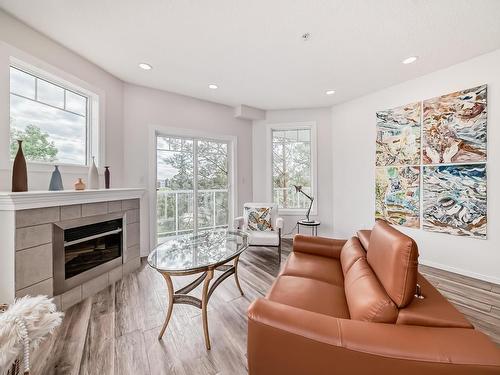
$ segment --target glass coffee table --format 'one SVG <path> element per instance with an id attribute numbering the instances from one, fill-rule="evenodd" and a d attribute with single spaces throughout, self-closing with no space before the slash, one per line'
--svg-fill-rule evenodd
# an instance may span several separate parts
<path id="1" fill-rule="evenodd" d="M 210 350 L 210 341 L 208 329 L 207 304 L 213 292 L 225 279 L 234 274 L 237 286 L 242 296 L 243 294 L 238 277 L 238 263 L 240 254 L 248 247 L 247 235 L 239 230 L 216 229 L 194 235 L 192 234 L 176 236 L 157 246 L 148 257 L 148 262 L 150 266 L 158 271 L 164 278 L 166 282 L 169 296 L 168 307 L 165 321 L 158 338 L 160 341 L 170 320 L 174 304 L 186 304 L 194 306 L 202 310 L 202 317 L 206 348 Z M 171 276 L 184 276 L 198 273 L 202 274 L 190 283 L 174 292 Z M 203 282 L 202 299 L 187 294 Z M 215 271 L 223 272 L 210 287 Z"/>

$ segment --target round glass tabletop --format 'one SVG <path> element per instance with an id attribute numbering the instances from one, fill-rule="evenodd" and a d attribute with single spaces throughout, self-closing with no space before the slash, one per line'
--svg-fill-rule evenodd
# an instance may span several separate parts
<path id="1" fill-rule="evenodd" d="M 171 273 L 186 273 L 206 270 L 224 264 L 240 255 L 248 246 L 247 236 L 244 232 L 236 230 L 220 229 L 216 229 L 197 234 L 190 234 L 175 236 L 158 245 L 148 256 L 148 262 L 150 266 L 160 271 Z"/>

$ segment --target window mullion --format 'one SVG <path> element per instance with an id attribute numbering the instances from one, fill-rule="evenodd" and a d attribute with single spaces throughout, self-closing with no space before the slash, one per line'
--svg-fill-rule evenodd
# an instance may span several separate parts
<path id="1" fill-rule="evenodd" d="M 193 227 L 194 233 L 198 233 L 198 143 L 199 139 L 193 139 Z"/>

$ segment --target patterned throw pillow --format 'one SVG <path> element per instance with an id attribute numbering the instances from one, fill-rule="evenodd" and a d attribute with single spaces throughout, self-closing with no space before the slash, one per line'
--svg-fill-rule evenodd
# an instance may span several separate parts
<path id="1" fill-rule="evenodd" d="M 248 230 L 257 231 L 272 231 L 273 229 L 271 219 L 271 213 L 272 207 L 245 207 L 245 211 L 247 219 L 247 226 Z"/>

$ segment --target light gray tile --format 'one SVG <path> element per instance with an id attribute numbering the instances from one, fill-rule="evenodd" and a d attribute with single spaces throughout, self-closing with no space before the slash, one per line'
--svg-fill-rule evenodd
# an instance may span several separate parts
<path id="1" fill-rule="evenodd" d="M 53 277 L 52 254 L 52 245 L 51 243 L 16 252 L 16 259 L 15 264 L 16 270 L 15 274 L 16 284 L 16 289 L 22 289 L 36 283 L 47 279 Z"/>
<path id="2" fill-rule="evenodd" d="M 126 211 L 126 214 L 127 224 L 131 224 L 134 223 L 139 222 L 140 218 L 140 210 L 138 209 L 134 209 L 136 210 L 132 210 Z"/>
<path id="3" fill-rule="evenodd" d="M 52 224 L 42 224 L 42 225 L 20 228 L 16 230 L 16 251 L 19 250 L 37 246 L 44 244 L 50 243 L 52 240 Z"/>
<path id="4" fill-rule="evenodd" d="M 18 228 L 32 226 L 42 224 L 55 222 L 59 221 L 59 207 L 48 207 L 44 208 L 30 209 L 24 210 L 20 210 L 16 212 L 16 227 Z"/>
<path id="5" fill-rule="evenodd" d="M 16 298 L 21 297 L 27 295 L 34 296 L 41 295 L 45 295 L 49 297 L 53 297 L 53 278 L 48 279 L 20 290 L 16 291 Z"/>
<path id="6" fill-rule="evenodd" d="M 122 201 L 118 200 L 120 201 L 112 201 L 108 202 L 108 211 L 109 213 L 118 212 L 122 211 Z"/>
<path id="7" fill-rule="evenodd" d="M 139 245 L 132 245 L 134 246 L 130 246 L 126 249 L 125 250 L 123 255 L 124 261 L 124 263 L 128 262 L 130 260 L 140 256 L 140 249 Z"/>
<path id="8" fill-rule="evenodd" d="M 91 216 L 106 214 L 108 211 L 108 203 L 106 202 L 99 202 L 95 203 L 92 203 L 82 204 L 82 217 L 86 217 Z"/>
<path id="9" fill-rule="evenodd" d="M 123 274 L 123 267 L 121 264 L 120 266 L 114 269 L 109 272 L 109 283 L 110 285 L 115 283 L 121 279 Z"/>
<path id="10" fill-rule="evenodd" d="M 64 206 L 60 207 L 61 215 L 61 221 L 68 220 L 77 219 L 81 217 L 82 215 L 82 209 L 81 205 L 70 205 L 68 206 Z"/>
<path id="11" fill-rule="evenodd" d="M 62 309 L 63 311 L 78 303 L 82 300 L 82 286 L 80 285 L 68 291 L 67 291 L 61 295 L 61 303 Z"/>
<path id="12" fill-rule="evenodd" d="M 105 273 L 89 281 L 84 283 L 82 286 L 82 298 L 84 299 L 95 294 L 105 288 L 109 285 L 109 277 L 108 273 Z"/>
<path id="13" fill-rule="evenodd" d="M 132 224 L 127 224 L 127 229 L 126 235 L 127 247 L 132 247 L 130 246 L 138 245 L 140 242 L 140 227 L 139 223 L 134 223 Z"/>
<path id="14" fill-rule="evenodd" d="M 139 199 L 130 199 L 128 200 L 123 200 L 122 203 L 122 210 L 125 211 L 139 208 Z"/>
<path id="15" fill-rule="evenodd" d="M 136 270 L 140 267 L 141 263 L 140 257 L 138 257 L 128 261 L 128 262 L 123 264 L 123 276 L 124 276 Z"/>

